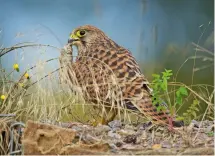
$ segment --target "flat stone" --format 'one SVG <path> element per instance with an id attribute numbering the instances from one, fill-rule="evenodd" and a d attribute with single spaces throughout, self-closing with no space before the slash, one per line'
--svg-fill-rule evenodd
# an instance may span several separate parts
<path id="1" fill-rule="evenodd" d="M 95 126 L 94 131 L 95 135 L 100 135 L 107 132 L 111 130 L 112 129 L 108 126 L 106 125 L 100 125 L 96 127 Z"/>
<path id="2" fill-rule="evenodd" d="M 108 134 L 108 136 L 114 139 L 121 139 L 121 135 L 118 134 L 113 132 L 114 131 L 109 131 Z"/>
<path id="3" fill-rule="evenodd" d="M 121 128 L 122 126 L 122 122 L 119 120 L 114 120 L 108 123 L 108 124 L 112 129 Z"/>
<path id="4" fill-rule="evenodd" d="M 166 140 L 161 143 L 163 149 L 164 148 L 171 148 L 172 146 L 170 142 Z"/>

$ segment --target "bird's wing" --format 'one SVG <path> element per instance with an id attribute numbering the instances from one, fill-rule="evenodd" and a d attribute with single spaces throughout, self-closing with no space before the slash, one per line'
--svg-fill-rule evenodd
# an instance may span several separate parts
<path id="1" fill-rule="evenodd" d="M 141 112 L 146 116 L 151 118 L 153 121 L 161 123 L 167 123 L 168 121 L 168 111 L 162 112 L 157 111 L 156 106 L 157 105 L 153 105 L 152 98 L 152 91 L 149 86 L 149 82 L 147 80 L 141 72 L 139 67 L 133 56 L 126 50 L 119 52 L 118 54 L 117 52 L 118 60 L 122 60 L 123 61 L 118 61 L 119 63 L 122 62 L 122 68 L 124 73 L 125 71 L 124 77 L 119 77 L 119 82 L 123 94 L 123 98 L 128 109 L 129 108 L 134 110 L 138 109 Z"/>

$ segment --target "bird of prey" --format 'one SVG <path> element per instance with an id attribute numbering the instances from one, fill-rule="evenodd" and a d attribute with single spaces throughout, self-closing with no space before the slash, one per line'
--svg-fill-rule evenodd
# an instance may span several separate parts
<path id="1" fill-rule="evenodd" d="M 158 111 L 152 101 L 152 95 L 150 87 L 148 85 L 149 83 L 141 71 L 135 59 L 132 55 L 130 51 L 119 45 L 111 39 L 101 30 L 91 25 L 84 25 L 73 30 L 68 41 L 68 46 L 70 53 L 66 53 L 71 55 L 72 51 L 71 46 L 77 46 L 78 55 L 75 62 L 69 59 L 66 70 L 67 76 L 67 81 L 69 81 L 73 84 L 77 84 L 81 89 L 86 100 L 95 103 L 102 103 L 106 106 L 120 105 L 132 110 L 136 110 L 156 124 L 166 124 L 172 126 L 173 121 L 168 110 Z M 113 120 L 116 114 L 116 110 L 109 106 L 109 112 L 113 113 L 103 120 L 103 124 Z M 62 53 L 60 61 L 61 65 L 66 62 Z"/>

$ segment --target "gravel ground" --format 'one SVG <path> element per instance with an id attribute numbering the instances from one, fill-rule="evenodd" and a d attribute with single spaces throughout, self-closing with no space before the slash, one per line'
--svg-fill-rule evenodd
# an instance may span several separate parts
<path id="1" fill-rule="evenodd" d="M 211 150 L 214 146 L 214 121 L 206 121 L 200 122 L 193 120 L 190 125 L 178 128 L 174 128 L 174 130 L 170 132 L 166 127 L 164 127 L 153 125 L 149 122 L 145 123 L 142 123 L 138 125 L 124 124 L 118 120 L 114 120 L 107 125 L 99 125 L 96 127 L 79 123 L 61 123 L 60 126 L 65 128 L 69 128 L 76 131 L 75 142 L 81 142 L 85 144 L 97 144 L 98 142 L 108 144 L 110 149 L 110 153 L 121 154 L 127 154 L 132 151 L 133 153 L 140 154 L 151 154 L 155 151 L 158 152 L 153 154 L 175 154 L 177 153 L 188 154 L 208 154 L 213 154 Z"/>

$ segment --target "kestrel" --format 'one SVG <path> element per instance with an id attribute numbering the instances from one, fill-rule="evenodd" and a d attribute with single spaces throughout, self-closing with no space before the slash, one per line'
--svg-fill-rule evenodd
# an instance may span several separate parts
<path id="1" fill-rule="evenodd" d="M 74 63 L 71 59 L 67 60 L 64 60 L 64 56 L 62 52 L 60 60 L 61 65 L 66 62 L 67 67 L 65 71 L 67 75 L 66 81 L 77 85 L 81 90 L 85 99 L 88 101 L 95 103 L 101 103 L 105 105 L 106 109 L 108 108 L 112 115 L 108 116 L 104 123 L 113 120 L 116 114 L 116 110 L 109 106 L 119 105 L 126 108 L 138 111 L 156 124 L 165 124 L 172 125 L 172 119 L 169 114 L 168 110 L 158 111 L 152 101 L 152 95 L 150 87 L 148 85 L 149 83 L 142 73 L 137 62 L 130 52 L 130 51 L 117 44 L 102 31 L 94 26 L 86 25 L 74 29 L 70 35 L 67 48 L 71 46 L 77 46 L 78 55 Z M 67 54 L 70 56 L 72 49 L 69 49 Z"/>

